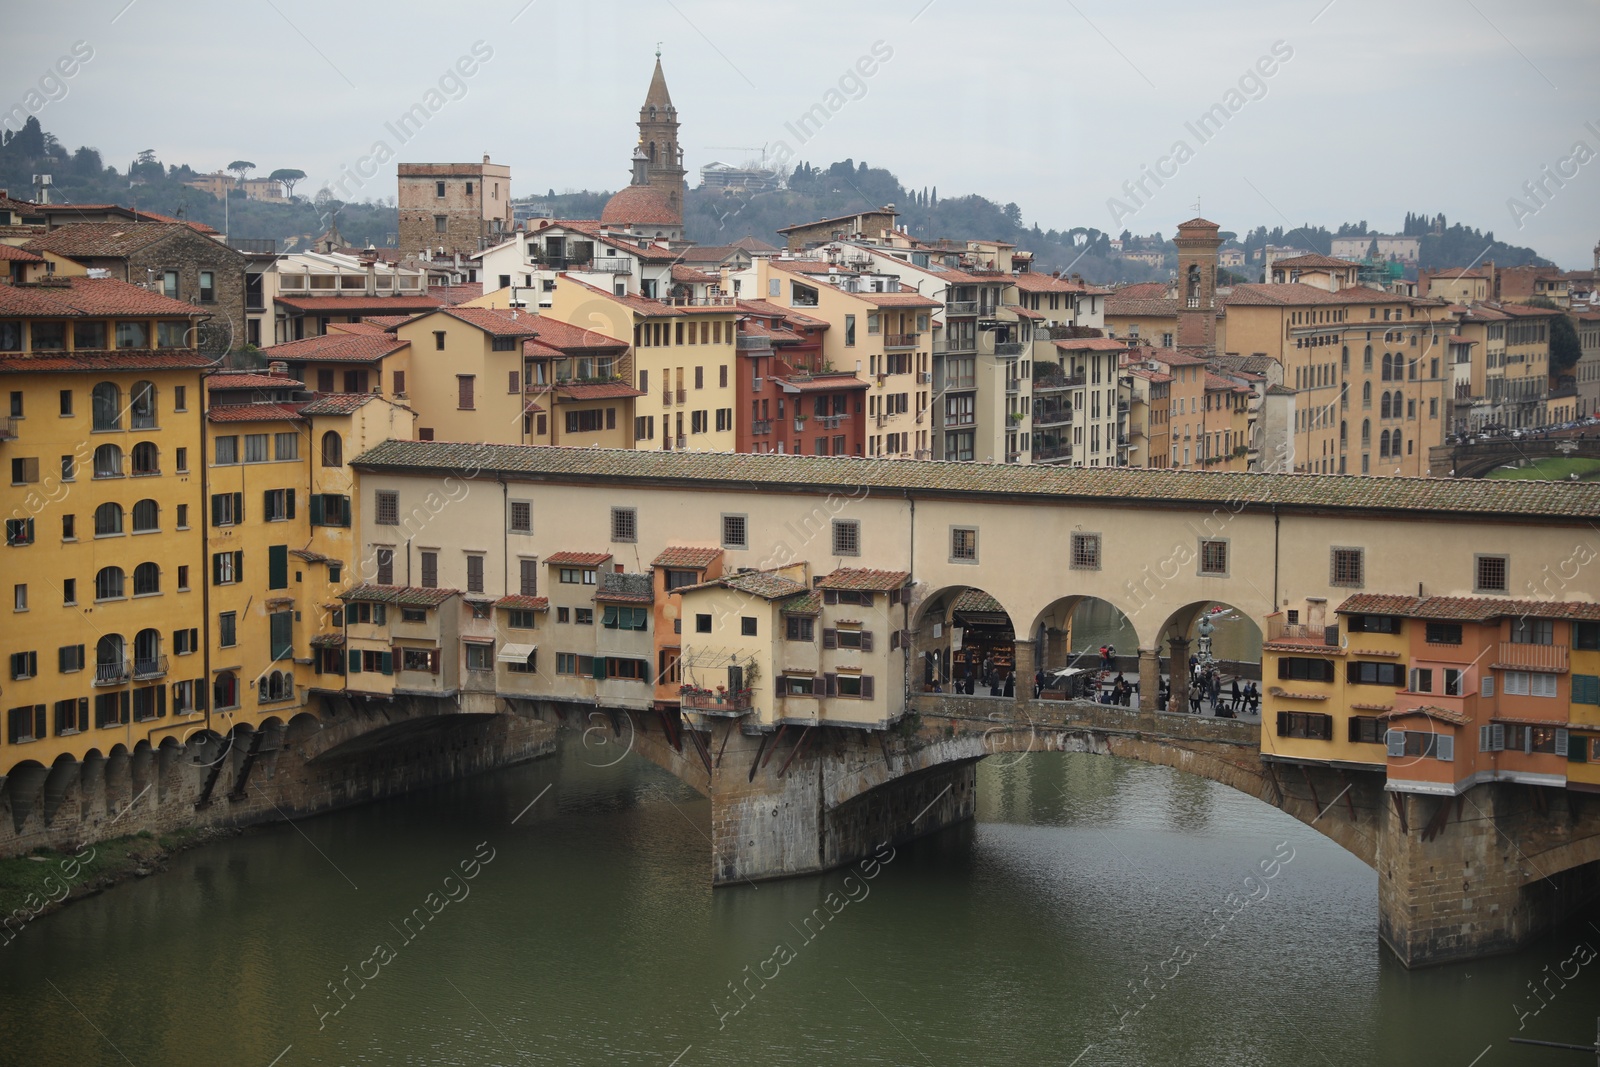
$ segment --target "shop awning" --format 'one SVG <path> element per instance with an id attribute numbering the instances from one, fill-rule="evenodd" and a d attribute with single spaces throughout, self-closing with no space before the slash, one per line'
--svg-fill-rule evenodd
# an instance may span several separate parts
<path id="1" fill-rule="evenodd" d="M 497 662 L 510 663 L 526 663 L 531 655 L 536 651 L 537 646 L 532 644 L 522 644 L 509 643 L 502 645 L 497 657 Z"/>

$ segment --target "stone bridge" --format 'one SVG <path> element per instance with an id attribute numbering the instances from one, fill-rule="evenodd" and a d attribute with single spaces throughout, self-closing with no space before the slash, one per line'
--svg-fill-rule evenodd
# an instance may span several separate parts
<path id="1" fill-rule="evenodd" d="M 1385 792 L 1381 773 L 1280 763 L 1261 756 L 1256 723 L 1066 701 L 923 695 L 913 698 L 913 712 L 888 732 L 793 724 L 765 732 L 720 722 L 704 733 L 685 728 L 675 712 L 605 710 L 578 703 L 516 701 L 518 712 L 571 726 L 602 759 L 619 759 L 632 752 L 664 768 L 711 799 L 712 883 L 729 886 L 823 871 L 861 859 L 884 841 L 899 844 L 975 816 L 977 761 L 996 754 L 1081 752 L 1140 760 L 1208 778 L 1258 798 L 1322 833 L 1374 869 L 1379 877 L 1380 935 L 1407 966 L 1443 963 L 1513 950 L 1581 906 L 1600 886 L 1600 798 L 1499 783 L 1480 785 L 1456 799 Z"/>
<path id="2" fill-rule="evenodd" d="M 1483 478 L 1502 466 L 1518 466 L 1535 459 L 1566 456 L 1600 459 L 1600 432 L 1592 432 L 1580 438 L 1575 434 L 1514 438 L 1493 438 L 1484 442 L 1432 447 L 1429 453 L 1430 474 L 1435 477 Z"/>

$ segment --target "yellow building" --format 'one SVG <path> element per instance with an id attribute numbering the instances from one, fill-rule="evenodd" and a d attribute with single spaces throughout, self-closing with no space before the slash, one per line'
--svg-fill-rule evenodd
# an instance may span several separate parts
<path id="1" fill-rule="evenodd" d="M 423 440 L 523 443 L 524 399 L 522 343 L 536 334 L 534 317 L 522 311 L 448 307 L 418 315 L 394 327 L 394 337 L 409 343 L 410 355 L 407 402 L 418 413 L 417 436 Z"/>
<path id="2" fill-rule="evenodd" d="M 1498 306 L 1499 311 L 1508 316 L 1501 391 L 1497 397 L 1491 390 L 1490 401 L 1501 409 L 1501 424 L 1514 428 L 1536 427 L 1549 421 L 1546 402 L 1549 389 L 1549 338 L 1551 321 L 1562 313 L 1558 310 L 1508 303 Z"/>
<path id="3" fill-rule="evenodd" d="M 59 756 L 132 750 L 140 742 L 158 743 L 204 704 L 209 675 L 205 652 L 203 545 L 201 369 L 210 363 L 194 349 L 198 309 L 119 281 L 78 277 L 27 285 L 0 285 L 0 374 L 5 374 L 8 405 L 0 422 L 0 450 L 9 461 L 10 480 L 0 507 L 6 516 L 5 587 L 13 608 L 5 632 L 5 767 L 29 760 L 48 766 Z"/>
<path id="4" fill-rule="evenodd" d="M 614 373 L 635 390 L 627 399 L 633 406 L 628 417 L 619 406 L 617 428 L 632 434 L 634 447 L 645 449 L 713 451 L 735 451 L 736 353 L 736 305 L 731 295 L 681 299 L 615 295 L 562 274 L 544 316 L 610 339 L 631 340 L 631 356 L 618 359 Z M 568 438 L 562 444 L 589 443 Z"/>

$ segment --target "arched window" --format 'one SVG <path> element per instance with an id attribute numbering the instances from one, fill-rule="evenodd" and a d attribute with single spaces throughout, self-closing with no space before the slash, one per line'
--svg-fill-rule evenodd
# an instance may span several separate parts
<path id="1" fill-rule="evenodd" d="M 97 430 L 116 430 L 121 428 L 121 415 L 122 409 L 120 388 L 114 383 L 102 382 L 93 387 L 92 394 L 92 429 Z"/>
<path id="2" fill-rule="evenodd" d="M 334 468 L 342 467 L 342 438 L 337 432 L 329 430 L 323 435 L 321 443 L 322 466 Z"/>
<path id="3" fill-rule="evenodd" d="M 1386 390 L 1382 395 L 1380 407 L 1380 412 L 1381 418 L 1387 419 L 1391 417 L 1390 395 Z"/>
<path id="4" fill-rule="evenodd" d="M 159 475 L 159 452 L 155 443 L 146 441 L 136 444 L 131 451 L 130 455 L 131 465 L 131 473 L 135 476 Z"/>
<path id="5" fill-rule="evenodd" d="M 132 529 L 134 533 L 147 532 L 153 532 L 159 530 L 159 507 L 156 501 L 152 499 L 144 499 L 136 502 L 132 510 Z"/>
<path id="6" fill-rule="evenodd" d="M 1380 434 L 1380 447 L 1379 452 L 1380 458 L 1387 458 L 1390 450 L 1390 436 L 1389 431 L 1385 430 Z"/>
<path id="7" fill-rule="evenodd" d="M 1370 382 L 1364 382 L 1362 392 L 1362 403 L 1363 409 L 1371 409 L 1371 395 L 1372 391 Z"/>
<path id="8" fill-rule="evenodd" d="M 1363 448 L 1369 448 L 1371 443 L 1370 430 L 1370 420 L 1364 420 L 1361 429 L 1361 444 Z"/>
<path id="9" fill-rule="evenodd" d="M 1392 362 L 1390 354 L 1386 353 L 1382 356 L 1381 367 L 1381 379 L 1387 381 L 1391 379 Z"/>
<path id="10" fill-rule="evenodd" d="M 1416 403 L 1415 399 L 1408 399 L 1406 402 L 1407 419 L 1414 419 L 1416 416 Z"/>
<path id="11" fill-rule="evenodd" d="M 1349 346 L 1342 346 L 1341 357 L 1341 371 L 1348 374 L 1350 367 L 1350 359 Z"/>
<path id="12" fill-rule="evenodd" d="M 1398 428 L 1392 433 L 1391 444 L 1391 455 L 1395 458 L 1399 458 L 1402 454 L 1401 446 L 1402 442 L 1402 433 Z"/>
<path id="13" fill-rule="evenodd" d="M 1347 431 L 1348 427 L 1346 421 L 1341 421 L 1339 428 L 1339 439 L 1341 446 L 1346 445 L 1348 436 Z"/>
<path id="14" fill-rule="evenodd" d="M 216 676 L 213 685 L 213 710 L 220 710 L 238 707 L 238 679 L 235 671 L 223 671 Z"/>
<path id="15" fill-rule="evenodd" d="M 1415 380 L 1418 376 L 1418 370 L 1419 360 L 1413 359 L 1409 363 L 1408 379 Z M 1399 377 L 1398 372 L 1396 377 Z"/>
<path id="16" fill-rule="evenodd" d="M 123 456 L 121 448 L 116 445 L 107 443 L 97 447 L 94 454 L 94 478 L 122 477 L 123 473 Z"/>
<path id="17" fill-rule="evenodd" d="M 124 640 L 120 634 L 108 634 L 99 638 L 96 647 L 96 682 L 116 681 L 125 678 L 127 673 Z"/>
<path id="18" fill-rule="evenodd" d="M 1369 373 L 1372 369 L 1373 364 L 1372 357 L 1372 347 L 1370 344 L 1365 346 L 1363 360 L 1363 370 Z"/>
<path id="19" fill-rule="evenodd" d="M 160 593 L 160 568 L 153 562 L 145 562 L 138 565 L 134 570 L 133 583 L 133 591 L 136 596 Z"/>
<path id="20" fill-rule="evenodd" d="M 95 594 L 97 600 L 119 599 L 125 596 L 125 576 L 123 570 L 118 567 L 113 566 L 103 568 L 97 572 L 95 583 Z"/>
<path id="21" fill-rule="evenodd" d="M 150 429 L 156 427 L 156 392 L 154 384 L 148 381 L 139 381 L 134 384 L 131 390 L 131 399 L 130 406 L 131 420 L 130 424 L 132 429 Z"/>
<path id="22" fill-rule="evenodd" d="M 1341 411 L 1348 409 L 1349 399 L 1349 382 L 1344 382 L 1340 388 L 1340 403 Z"/>
<path id="23" fill-rule="evenodd" d="M 137 632 L 134 641 L 134 675 L 148 677 L 162 673 L 160 661 L 160 632 L 152 627 Z"/>
<path id="24" fill-rule="evenodd" d="M 94 515 L 94 530 L 96 536 L 110 536 L 119 535 L 124 532 L 124 516 L 122 507 L 114 502 L 108 502 L 100 505 L 96 508 Z"/>

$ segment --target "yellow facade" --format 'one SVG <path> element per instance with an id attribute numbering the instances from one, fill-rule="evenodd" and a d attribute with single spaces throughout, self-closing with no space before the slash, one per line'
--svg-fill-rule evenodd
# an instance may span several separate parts
<path id="1" fill-rule="evenodd" d="M 522 340 L 534 334 L 530 315 L 483 309 L 445 309 L 418 316 L 396 327 L 395 336 L 410 343 L 410 372 L 407 379 L 407 403 L 418 412 L 417 433 L 424 440 L 524 443 L 523 422 L 524 409 Z"/>

